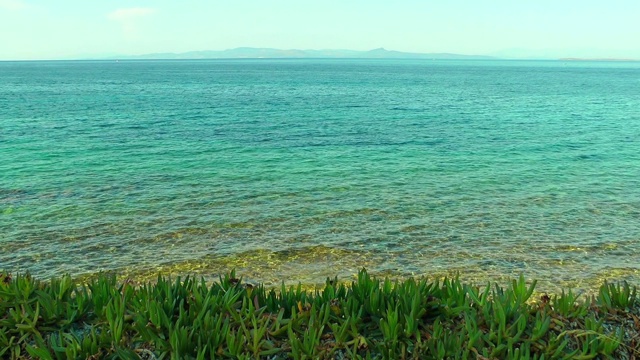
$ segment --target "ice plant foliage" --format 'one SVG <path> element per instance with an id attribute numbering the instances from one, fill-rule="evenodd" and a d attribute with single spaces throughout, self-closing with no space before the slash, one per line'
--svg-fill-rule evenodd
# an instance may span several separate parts
<path id="1" fill-rule="evenodd" d="M 464 359 L 567 359 L 632 358 L 640 355 L 640 344 L 637 339 L 640 322 L 636 288 L 627 284 L 604 284 L 592 299 L 581 299 L 570 291 L 551 297 L 546 295 L 533 299 L 535 282 L 527 284 L 522 276 L 507 287 L 492 286 L 480 287 L 463 284 L 456 278 L 440 280 L 414 279 L 396 281 L 375 279 L 363 269 L 351 284 L 338 283 L 337 279 L 328 279 L 323 289 L 312 291 L 303 290 L 301 286 L 276 289 L 247 285 L 232 272 L 213 285 L 191 277 L 172 279 L 160 275 L 155 282 L 136 286 L 108 275 L 98 275 L 87 281 L 75 280 L 68 276 L 42 281 L 23 274 L 0 273 L 0 358 L 27 359 L 290 359 Z"/>

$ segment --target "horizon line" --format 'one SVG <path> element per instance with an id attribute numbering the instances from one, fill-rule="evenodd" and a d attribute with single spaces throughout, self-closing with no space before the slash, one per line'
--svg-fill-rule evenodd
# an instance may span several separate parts
<path id="1" fill-rule="evenodd" d="M 612 62 L 638 62 L 640 58 L 596 56 L 592 57 L 574 56 L 550 57 L 511 57 L 477 54 L 466 54 L 451 52 L 410 52 L 394 50 L 388 50 L 383 47 L 366 50 L 336 49 L 300 49 L 290 48 L 286 49 L 265 47 L 252 47 L 242 46 L 220 50 L 193 50 L 181 52 L 158 52 L 139 54 L 92 55 L 61 58 L 57 57 L 51 58 L 29 59 L 0 59 L 1 62 L 22 61 L 72 61 L 125 60 L 210 60 L 221 59 L 226 60 L 243 59 L 361 59 L 434 60 L 516 60 L 581 61 Z M 268 54 L 256 54 L 259 52 L 272 52 Z M 296 52 L 298 56 L 287 53 Z M 250 52 L 244 54 L 238 52 Z"/>

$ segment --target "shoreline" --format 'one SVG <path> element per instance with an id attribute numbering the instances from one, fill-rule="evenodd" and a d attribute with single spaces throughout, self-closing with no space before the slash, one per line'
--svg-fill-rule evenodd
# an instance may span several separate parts
<path id="1" fill-rule="evenodd" d="M 617 284 L 626 283 L 632 286 L 640 286 L 640 270 L 631 267 L 620 272 L 611 272 L 607 275 L 591 278 L 572 278 L 566 279 L 537 277 L 522 273 L 509 274 L 472 269 L 448 269 L 419 273 L 410 273 L 399 271 L 372 271 L 366 266 L 347 269 L 336 269 L 333 263 L 323 263 L 319 269 L 316 264 L 298 263 L 294 262 L 285 266 L 272 266 L 263 262 L 252 262 L 245 259 L 240 262 L 231 261 L 222 266 L 216 263 L 194 262 L 161 265 L 152 269 L 125 269 L 90 272 L 71 277 L 82 281 L 98 278 L 102 276 L 115 276 L 119 282 L 138 285 L 155 282 L 159 277 L 174 279 L 187 277 L 204 280 L 207 285 L 212 285 L 231 272 L 248 284 L 278 290 L 283 286 L 300 288 L 306 291 L 316 291 L 323 288 L 329 279 L 343 285 L 348 285 L 357 280 L 360 272 L 366 271 L 370 276 L 395 282 L 403 282 L 411 279 L 429 282 L 440 282 L 447 279 L 455 279 L 470 286 L 482 288 L 495 286 L 508 287 L 512 284 L 513 280 L 521 277 L 528 282 L 536 281 L 535 295 L 558 296 L 569 291 L 585 301 L 597 295 L 604 284 Z"/>
<path id="2" fill-rule="evenodd" d="M 368 273 L 379 278 L 387 278 L 393 281 L 404 281 L 411 278 L 429 281 L 440 281 L 446 278 L 456 278 L 467 284 L 483 287 L 489 284 L 496 284 L 507 287 L 515 277 L 523 276 L 526 280 L 537 280 L 537 293 L 557 294 L 570 289 L 575 293 L 590 296 L 597 293 L 598 289 L 606 282 L 627 282 L 636 286 L 640 285 L 640 270 L 633 268 L 615 269 L 596 277 L 589 278 L 572 276 L 567 272 L 554 278 L 532 275 L 526 272 L 516 272 L 510 273 L 473 268 L 459 268 L 426 270 L 421 272 L 408 272 L 401 269 L 391 270 L 370 270 L 369 266 L 341 268 L 330 262 L 302 263 L 293 261 L 274 265 L 259 261 L 248 261 L 244 259 L 240 261 L 231 261 L 222 263 L 203 261 L 195 262 L 187 261 L 175 264 L 167 264 L 141 269 L 137 267 L 108 270 L 98 270 L 76 274 L 60 273 L 76 279 L 89 279 L 105 275 L 115 275 L 119 280 L 137 283 L 143 283 L 154 280 L 161 276 L 174 278 L 187 276 L 204 279 L 209 284 L 216 282 L 219 276 L 233 271 L 248 282 L 262 285 L 268 288 L 278 288 L 282 286 L 301 286 L 305 289 L 313 290 L 323 286 L 328 278 L 337 278 L 340 283 L 349 283 L 357 278 L 358 272 L 364 268 L 368 269 Z M 45 279 L 49 277 L 33 273 L 35 277 Z M 15 273 L 26 272 L 11 270 Z"/>

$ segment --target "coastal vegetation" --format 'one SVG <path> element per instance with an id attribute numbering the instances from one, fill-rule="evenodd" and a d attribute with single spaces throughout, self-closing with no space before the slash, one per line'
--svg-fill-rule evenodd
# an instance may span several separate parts
<path id="1" fill-rule="evenodd" d="M 209 284 L 203 279 L 158 277 L 156 281 L 140 284 L 103 274 L 82 280 L 64 276 L 43 281 L 26 274 L 0 273 L 0 358 L 29 359 L 277 359 L 494 359 L 632 359 L 640 355 L 640 309 L 635 287 L 625 283 L 604 283 L 596 295 L 589 298 L 577 296 L 571 290 L 556 295 L 536 294 L 534 282 L 528 283 L 522 276 L 507 286 L 489 285 L 482 287 L 465 284 L 455 278 L 441 280 L 413 279 L 398 281 L 374 278 L 363 269 L 353 282 L 346 284 L 330 278 L 319 290 L 304 290 L 301 286 L 270 289 L 245 283 L 232 272 L 221 277 L 217 283 Z"/>

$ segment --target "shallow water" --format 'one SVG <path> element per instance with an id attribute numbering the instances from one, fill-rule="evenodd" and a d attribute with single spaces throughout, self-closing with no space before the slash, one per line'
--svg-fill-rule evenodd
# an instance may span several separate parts
<path id="1" fill-rule="evenodd" d="M 197 272 L 208 276 L 234 267 L 249 277 L 269 282 L 317 282 L 335 274 L 347 278 L 365 265 L 371 272 L 395 276 L 461 274 L 476 281 L 514 277 L 522 273 L 551 287 L 559 285 L 588 289 L 606 278 L 640 281 L 640 63 L 475 61 L 324 60 L 214 60 L 208 61 L 0 62 L 0 234 L 0 268 L 46 276 L 69 272 L 77 275 L 110 270 L 133 274 Z"/>

